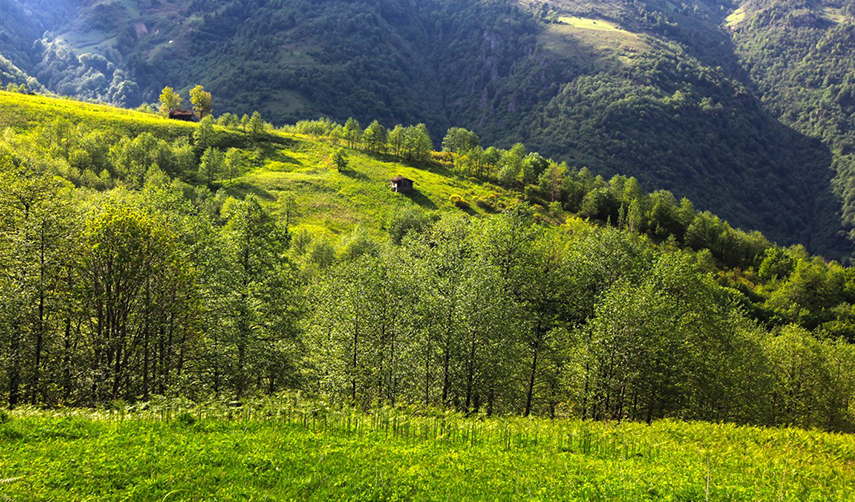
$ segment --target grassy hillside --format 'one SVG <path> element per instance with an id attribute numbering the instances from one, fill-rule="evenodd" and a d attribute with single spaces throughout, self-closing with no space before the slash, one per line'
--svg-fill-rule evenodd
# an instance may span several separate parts
<path id="1" fill-rule="evenodd" d="M 485 209 L 474 204 L 480 198 L 490 199 L 497 206 L 513 199 L 504 189 L 454 177 L 449 167 L 438 164 L 416 166 L 404 164 L 390 156 L 357 151 L 351 151 L 348 168 L 339 173 L 330 159 L 337 147 L 325 140 L 275 131 L 268 132 L 265 140 L 256 149 L 244 133 L 217 126 L 218 144 L 223 147 L 234 146 L 244 147 L 254 166 L 239 177 L 221 181 L 219 186 L 228 194 L 243 197 L 251 193 L 257 195 L 277 209 L 287 198 L 294 198 L 298 207 L 298 226 L 332 234 L 347 233 L 357 226 L 378 230 L 396 212 L 412 207 L 428 210 L 459 210 L 451 198 L 455 195 L 471 203 L 463 210 L 470 214 L 485 214 Z M 190 139 L 198 126 L 192 123 L 170 120 L 155 115 L 112 107 L 0 91 L 0 126 L 20 131 L 27 131 L 40 125 L 48 127 L 59 119 L 132 137 L 147 132 L 163 140 Z M 404 195 L 391 192 L 388 181 L 399 174 L 415 181 L 415 192 Z"/>
<path id="2" fill-rule="evenodd" d="M 451 199 L 456 195 L 473 203 L 464 210 L 470 215 L 485 214 L 485 210 L 473 202 L 484 197 L 500 204 L 513 198 L 504 189 L 484 186 L 478 183 L 454 177 L 448 168 L 437 166 L 426 168 L 403 164 L 393 159 L 355 152 L 350 156 L 348 168 L 342 172 L 337 171 L 330 160 L 334 147 L 326 143 L 299 137 L 291 137 L 287 147 L 276 150 L 265 157 L 262 166 L 231 182 L 223 183 L 228 193 L 259 193 L 264 199 L 281 201 L 292 196 L 298 208 L 298 226 L 337 234 L 350 232 L 355 226 L 377 229 L 395 214 L 410 208 L 421 208 L 426 210 L 460 211 Z M 415 193 L 399 194 L 390 191 L 389 180 L 399 174 L 415 181 Z"/>
<path id="3" fill-rule="evenodd" d="M 82 500 L 95 497 L 101 500 L 329 500 L 582 500 L 811 500 L 844 501 L 853 498 L 855 444 L 851 436 L 788 429 L 774 430 L 664 420 L 653 425 L 509 419 L 467 420 L 451 415 L 425 415 L 387 410 L 368 415 L 348 410 L 327 410 L 310 406 L 294 407 L 288 400 L 229 410 L 212 406 L 169 410 L 166 406 L 143 412 L 41 412 L 26 410 L 4 415 L 0 427 L 0 496 L 16 500 Z"/>

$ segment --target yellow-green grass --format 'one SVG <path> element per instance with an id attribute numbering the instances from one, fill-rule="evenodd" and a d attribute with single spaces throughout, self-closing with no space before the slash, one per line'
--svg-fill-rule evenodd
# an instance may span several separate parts
<path id="1" fill-rule="evenodd" d="M 834 24 L 840 24 L 850 22 L 853 20 L 845 14 L 841 9 L 830 7 L 824 7 L 817 13 L 825 20 Z M 728 16 L 725 21 L 726 26 L 733 29 L 740 25 L 746 18 L 748 14 L 744 7 L 740 7 Z"/>
<path id="2" fill-rule="evenodd" d="M 665 420 L 648 425 L 517 418 L 466 419 L 453 415 L 416 415 L 398 410 L 374 410 L 370 415 L 348 410 L 333 410 L 304 403 L 297 405 L 273 401 L 258 407 L 230 408 L 224 406 L 173 410 L 153 407 L 144 412 L 17 411 L 0 424 L 0 500 L 43 500 L 437 500 L 700 501 L 704 500 L 845 501 L 855 498 L 855 440 L 852 436 L 791 429 L 769 429 Z"/>
<path id="3" fill-rule="evenodd" d="M 614 23 L 616 22 L 599 19 L 584 18 L 572 16 L 562 16 L 558 18 L 560 22 L 578 29 L 582 29 L 618 33 L 622 33 L 632 35 L 630 32 L 623 30 Z"/>
<path id="4" fill-rule="evenodd" d="M 547 24 L 539 35 L 539 41 L 548 50 L 558 55 L 569 58 L 595 61 L 609 55 L 623 55 L 643 51 L 649 48 L 645 40 L 637 34 L 624 30 L 611 21 L 569 16 L 561 16 L 558 23 Z"/>
<path id="5" fill-rule="evenodd" d="M 744 21 L 746 16 L 746 12 L 744 8 L 740 7 L 728 16 L 725 21 L 727 27 L 734 28 Z"/>
<path id="6" fill-rule="evenodd" d="M 192 134 L 195 124 L 171 120 L 160 116 L 98 104 L 85 103 L 68 99 L 29 95 L 0 91 L 0 127 L 12 127 L 18 129 L 23 129 L 49 123 L 56 119 L 67 119 L 77 123 L 90 124 L 100 127 L 113 127 L 130 132 L 136 131 L 169 132 L 177 136 Z"/>
<path id="7" fill-rule="evenodd" d="M 235 180 L 224 183 L 228 192 L 239 195 L 245 192 L 256 193 L 275 205 L 292 196 L 297 205 L 297 227 L 334 235 L 348 232 L 357 226 L 376 231 L 395 213 L 410 208 L 421 208 L 428 211 L 437 210 L 464 211 L 473 215 L 491 211 L 476 205 L 477 200 L 493 197 L 493 207 L 510 202 L 512 196 L 500 189 L 456 177 L 445 167 L 407 164 L 390 157 L 346 149 L 349 160 L 347 168 L 339 173 L 329 158 L 337 147 L 324 140 L 293 136 L 287 144 L 262 158 L 264 165 Z M 399 175 L 415 180 L 415 189 L 411 194 L 400 194 L 390 191 L 390 179 Z M 467 202 L 469 207 L 459 208 L 453 203 L 451 197 L 457 195 Z"/>
<path id="8" fill-rule="evenodd" d="M 822 9 L 822 16 L 823 18 L 836 24 L 840 24 L 852 21 L 847 15 L 843 13 L 842 9 L 834 8 L 830 7 L 826 7 Z"/>
<path id="9" fill-rule="evenodd" d="M 127 135 L 134 136 L 146 132 L 167 140 L 191 136 L 198 124 L 168 119 L 158 115 L 104 105 L 80 102 L 68 99 L 23 94 L 0 91 L 0 128 L 9 127 L 20 131 L 43 125 L 49 125 L 55 120 L 62 119 L 94 129 L 104 129 Z M 249 144 L 245 134 L 241 132 L 217 127 L 223 145 L 238 146 Z"/>

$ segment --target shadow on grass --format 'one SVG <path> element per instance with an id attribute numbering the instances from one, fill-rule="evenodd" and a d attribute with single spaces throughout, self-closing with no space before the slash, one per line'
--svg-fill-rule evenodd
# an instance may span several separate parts
<path id="1" fill-rule="evenodd" d="M 370 178 L 366 175 L 354 170 L 346 169 L 344 170 L 340 170 L 339 173 L 349 178 L 360 181 L 370 181 Z"/>
<path id="2" fill-rule="evenodd" d="M 462 211 L 471 216 L 475 216 L 478 214 L 476 210 L 470 205 L 467 205 L 463 207 L 459 206 L 454 206 L 458 209 Z"/>
<path id="3" fill-rule="evenodd" d="M 420 206 L 427 209 L 438 209 L 435 203 L 422 193 L 415 189 L 411 191 L 406 193 L 401 193 L 401 194 Z"/>
<path id="4" fill-rule="evenodd" d="M 255 195 L 261 199 L 271 201 L 276 200 L 276 197 L 268 191 L 260 187 L 243 182 L 233 182 L 228 184 L 224 184 L 222 187 L 226 192 L 229 195 L 239 199 L 243 199 L 250 195 Z"/>
<path id="5" fill-rule="evenodd" d="M 297 166 L 301 166 L 304 164 L 296 158 L 286 154 L 281 150 L 277 149 L 270 153 L 266 158 L 273 161 L 280 162 L 287 164 L 293 164 Z"/>
<path id="6" fill-rule="evenodd" d="M 366 151 L 362 151 L 363 154 L 375 160 L 386 162 L 398 163 L 408 167 L 426 171 L 448 177 L 455 177 L 453 170 L 440 164 L 429 162 L 422 162 L 404 159 L 404 158 L 390 154 Z"/>

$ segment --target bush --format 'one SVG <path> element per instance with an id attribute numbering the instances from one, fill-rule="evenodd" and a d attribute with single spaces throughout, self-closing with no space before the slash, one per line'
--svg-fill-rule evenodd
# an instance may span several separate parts
<path id="1" fill-rule="evenodd" d="M 463 209 L 469 208 L 470 206 L 468 202 L 460 196 L 458 195 L 452 195 L 450 198 L 451 202 L 457 207 Z"/>
<path id="2" fill-rule="evenodd" d="M 400 212 L 396 212 L 389 222 L 387 230 L 392 240 L 396 244 L 400 244 L 406 235 L 412 232 L 419 233 L 429 226 L 431 222 L 430 218 L 421 210 L 416 208 L 412 208 Z"/>
<path id="3" fill-rule="evenodd" d="M 486 197 L 483 197 L 475 199 L 475 202 L 476 206 L 485 210 L 492 210 L 493 208 L 491 201 Z"/>

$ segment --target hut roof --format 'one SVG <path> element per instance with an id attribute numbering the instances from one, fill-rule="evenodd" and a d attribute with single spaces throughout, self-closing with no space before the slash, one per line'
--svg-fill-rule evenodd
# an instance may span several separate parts
<path id="1" fill-rule="evenodd" d="M 191 111 L 179 110 L 169 110 L 169 118 L 191 119 L 195 117 L 195 113 Z"/>

